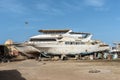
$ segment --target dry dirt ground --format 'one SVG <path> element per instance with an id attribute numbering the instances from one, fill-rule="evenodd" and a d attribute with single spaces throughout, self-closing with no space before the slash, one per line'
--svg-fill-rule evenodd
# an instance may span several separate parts
<path id="1" fill-rule="evenodd" d="M 118 61 L 86 61 L 70 61 L 72 60 L 66 61 L 44 61 L 40 62 L 33 60 L 26 60 L 24 61 L 15 62 L 5 63 L 0 63 L 0 80 L 120 80 L 120 60 Z"/>

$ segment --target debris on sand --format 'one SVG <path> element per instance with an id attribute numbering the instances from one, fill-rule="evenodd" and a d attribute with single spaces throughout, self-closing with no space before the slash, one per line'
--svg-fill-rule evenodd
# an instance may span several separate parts
<path id="1" fill-rule="evenodd" d="M 89 73 L 99 73 L 101 71 L 99 70 L 93 69 L 95 70 L 89 70 Z"/>

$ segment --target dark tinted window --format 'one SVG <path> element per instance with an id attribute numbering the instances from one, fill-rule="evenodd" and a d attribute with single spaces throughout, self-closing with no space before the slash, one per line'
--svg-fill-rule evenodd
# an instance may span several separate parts
<path id="1" fill-rule="evenodd" d="M 86 43 L 82 42 L 65 42 L 65 44 L 70 45 L 84 45 Z"/>
<path id="2" fill-rule="evenodd" d="M 30 39 L 30 41 L 56 41 L 56 39 Z"/>

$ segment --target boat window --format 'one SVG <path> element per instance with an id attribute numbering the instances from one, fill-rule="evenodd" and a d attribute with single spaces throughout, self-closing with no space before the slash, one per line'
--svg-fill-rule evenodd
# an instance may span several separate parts
<path id="1" fill-rule="evenodd" d="M 65 42 L 65 44 L 70 44 L 70 42 Z"/>
<path id="2" fill-rule="evenodd" d="M 100 45 L 100 47 L 108 47 L 110 45 Z"/>
<path id="3" fill-rule="evenodd" d="M 30 41 L 56 41 L 56 39 L 30 39 Z"/>
<path id="4" fill-rule="evenodd" d="M 82 36 L 78 38 L 86 38 L 91 34 L 89 33 L 84 33 L 80 32 L 82 33 L 76 32 L 70 32 L 71 35 L 76 35 L 77 34 Z"/>
<path id="5" fill-rule="evenodd" d="M 65 42 L 66 45 L 84 45 L 86 43 L 82 42 Z"/>
<path id="6" fill-rule="evenodd" d="M 94 45 L 99 43 L 98 42 L 93 42 L 90 44 Z"/>
<path id="7" fill-rule="evenodd" d="M 112 47 L 112 50 L 117 49 L 116 47 Z"/>

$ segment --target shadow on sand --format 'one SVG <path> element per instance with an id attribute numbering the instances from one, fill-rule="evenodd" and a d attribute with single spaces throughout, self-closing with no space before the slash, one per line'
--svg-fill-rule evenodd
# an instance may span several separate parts
<path id="1" fill-rule="evenodd" d="M 0 80 L 26 80 L 26 79 L 22 77 L 20 72 L 16 70 L 2 70 L 4 71 L 0 71 Z"/>

